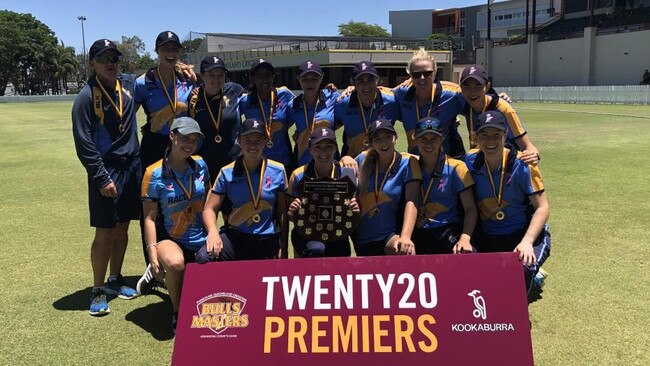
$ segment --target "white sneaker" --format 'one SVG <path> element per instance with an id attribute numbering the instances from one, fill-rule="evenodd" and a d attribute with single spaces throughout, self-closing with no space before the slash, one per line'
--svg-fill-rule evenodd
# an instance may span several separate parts
<path id="1" fill-rule="evenodd" d="M 147 293 L 151 289 L 151 285 L 154 280 L 154 277 L 151 264 L 149 264 L 141 278 L 138 281 L 136 286 L 136 290 L 138 294 L 142 294 Z"/>

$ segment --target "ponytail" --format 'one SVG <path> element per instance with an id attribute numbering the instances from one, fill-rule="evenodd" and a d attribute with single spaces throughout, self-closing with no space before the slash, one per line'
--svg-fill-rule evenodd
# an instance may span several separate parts
<path id="1" fill-rule="evenodd" d="M 359 172 L 359 185 L 358 189 L 359 193 L 359 197 L 362 197 L 365 193 L 369 192 L 370 176 L 372 172 L 375 167 L 375 164 L 378 158 L 378 152 L 374 148 L 370 147 L 366 151 L 366 157 L 360 167 Z"/>

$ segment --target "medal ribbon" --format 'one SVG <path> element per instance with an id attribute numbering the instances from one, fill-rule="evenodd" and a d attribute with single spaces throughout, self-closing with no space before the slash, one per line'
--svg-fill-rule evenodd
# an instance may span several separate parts
<path id="1" fill-rule="evenodd" d="M 261 99 L 257 93 L 256 94 L 258 101 L 259 106 L 261 111 L 262 117 L 266 124 L 266 129 L 268 138 L 272 140 L 272 134 L 271 136 L 275 102 L 275 95 L 276 91 L 274 89 L 271 93 L 270 106 L 270 117 L 268 121 L 267 122 L 266 115 L 264 109 L 264 107 Z"/>
<path id="2" fill-rule="evenodd" d="M 365 114 L 365 110 L 357 91 L 357 98 L 361 116 L 361 118 L 363 125 L 366 136 L 368 132 L 368 130 L 367 123 Z M 373 99 L 373 103 L 372 106 L 370 110 L 370 118 L 372 118 L 372 114 L 374 110 L 375 105 L 375 101 Z"/>
<path id="3" fill-rule="evenodd" d="M 190 185 L 189 190 L 185 187 L 180 179 L 179 180 L 174 173 L 174 178 L 181 188 L 185 196 L 190 204 L 192 199 L 193 193 L 193 185 L 194 187 L 193 180 L 193 174 L 190 174 Z"/>
<path id="4" fill-rule="evenodd" d="M 396 160 L 396 152 L 394 152 L 392 160 L 388 168 L 385 173 L 385 175 L 379 187 L 377 186 L 379 173 L 379 164 L 378 160 L 379 159 L 375 160 L 375 175 L 376 173 L 374 184 L 374 192 L 375 202 L 377 205 L 379 198 L 379 191 L 383 190 L 383 188 L 386 182 L 392 168 Z"/>
<path id="5" fill-rule="evenodd" d="M 207 93 L 204 88 L 203 93 L 204 100 L 209 115 L 212 123 L 216 131 L 216 135 L 218 136 L 219 135 L 220 125 L 222 120 L 223 100 L 223 91 L 221 97 L 219 101 L 219 109 L 217 119 L 215 120 L 210 104 L 207 98 Z"/>
<path id="6" fill-rule="evenodd" d="M 113 108 L 119 120 L 122 122 L 124 104 L 123 106 L 123 96 L 121 90 L 121 84 L 119 80 L 120 79 L 116 79 L 115 91 L 118 96 L 119 102 L 119 108 L 116 104 L 113 99 L 108 93 L 102 84 L 96 75 L 96 82 L 99 87 L 101 92 L 104 96 L 109 102 Z"/>
<path id="7" fill-rule="evenodd" d="M 474 139 L 472 135 L 473 129 L 473 116 L 474 112 L 472 108 L 470 106 L 469 115 L 469 133 L 470 131 L 469 137 L 470 147 L 472 147 L 476 146 L 474 142 Z M 488 105 L 487 94 L 485 97 L 485 105 L 484 105 L 482 113 L 485 112 Z"/>
<path id="8" fill-rule="evenodd" d="M 422 186 L 420 186 L 420 192 L 422 196 L 422 200 L 423 204 L 426 204 L 427 199 L 429 195 L 433 185 L 433 183 L 435 179 L 432 172 L 431 177 L 431 179 L 429 183 L 425 194 L 423 190 L 422 191 Z M 445 156 L 445 160 L 447 159 Z M 435 167 L 434 170 L 435 172 Z"/>
<path id="9" fill-rule="evenodd" d="M 430 116 L 434 102 L 436 88 L 433 84 L 432 87 L 430 105 L 426 115 L 426 117 L 430 117 Z M 419 106 L 417 101 L 417 97 L 415 98 L 416 102 L 416 113 L 417 121 L 415 122 L 419 122 L 420 118 L 420 106 Z"/>
<path id="10" fill-rule="evenodd" d="M 167 87 L 160 73 L 159 68 L 156 69 L 158 77 L 161 83 L 162 88 L 164 92 L 169 105 L 171 108 L 175 117 L 176 113 L 178 96 L 178 91 L 176 85 L 176 77 L 174 74 L 174 80 L 173 84 L 174 92 L 174 98 L 172 102 L 172 100 L 169 93 L 167 89 Z"/>
<path id="11" fill-rule="evenodd" d="M 317 97 L 316 103 L 314 107 L 314 113 L 310 126 L 308 115 L 306 104 L 304 97 L 303 98 L 303 109 L 305 121 L 308 130 L 309 130 L 310 134 L 312 133 L 315 126 L 317 109 L 320 101 L 320 97 Z"/>
<path id="12" fill-rule="evenodd" d="M 262 196 L 263 180 L 266 167 L 266 159 L 262 159 L 262 165 L 260 173 L 259 185 L 257 197 L 254 192 L 253 189 L 252 181 L 250 177 L 249 171 L 244 160 L 242 160 L 245 170 L 249 191 L 250 196 L 253 203 L 254 209 L 257 210 L 260 201 Z"/>
<path id="13" fill-rule="evenodd" d="M 497 194 L 492 175 L 490 167 L 487 160 L 488 159 L 484 159 L 489 179 L 492 189 L 494 198 L 498 206 L 501 207 L 502 200 L 503 186 L 504 181 L 506 164 L 507 160 L 507 152 L 503 150 L 503 155 L 501 167 L 500 183 L 499 187 L 498 196 Z"/>

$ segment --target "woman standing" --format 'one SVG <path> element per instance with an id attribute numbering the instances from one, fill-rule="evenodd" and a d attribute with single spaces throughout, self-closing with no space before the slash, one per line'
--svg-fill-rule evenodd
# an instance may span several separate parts
<path id="1" fill-rule="evenodd" d="M 507 138 L 507 125 L 506 118 L 500 111 L 488 111 L 479 115 L 475 124 L 473 138 L 480 150 L 468 153 L 465 161 L 475 182 L 474 192 L 480 213 L 480 225 L 473 242 L 479 252 L 500 252 L 515 251 L 524 265 L 525 278 L 527 289 L 531 288 L 533 279 L 541 266 L 550 254 L 551 246 L 550 235 L 546 224 L 550 212 L 538 165 L 527 164 L 522 158 L 523 153 L 508 149 L 505 145 Z"/>
<path id="2" fill-rule="evenodd" d="M 286 119 L 285 110 L 295 95 L 285 87 L 274 87 L 275 70 L 270 61 L 261 58 L 251 65 L 250 74 L 253 84 L 249 93 L 243 95 L 239 102 L 239 109 L 243 119 L 255 118 L 264 122 L 267 129 L 266 133 L 269 137 L 264 152 L 264 156 L 283 164 L 286 170 L 291 171 L 294 164 L 292 157 L 292 148 L 288 133 L 289 124 Z"/>
<path id="3" fill-rule="evenodd" d="M 117 75 L 121 53 L 113 42 L 107 39 L 101 39 L 94 42 L 89 51 L 89 64 L 92 74 L 87 83 L 75 100 L 72 110 L 72 126 L 77 155 L 87 172 L 90 216 L 90 225 L 96 229 L 91 248 L 91 262 L 94 278 L 89 311 L 90 315 L 104 315 L 110 312 L 105 294 L 116 295 L 121 298 L 132 299 L 138 294 L 124 283 L 121 272 L 124 257 L 127 246 L 129 221 L 139 219 L 140 208 L 137 199 L 141 175 L 135 106 L 133 98 L 135 79 L 132 75 Z M 108 282 L 104 285 L 105 275 L 110 262 L 110 273 Z"/>
<path id="4" fill-rule="evenodd" d="M 418 191 L 421 179 L 421 172 L 416 158 L 410 154 L 394 151 L 397 135 L 391 121 L 379 119 L 370 123 L 367 138 L 369 142 L 369 149 L 357 156 L 356 161 L 359 167 L 359 178 L 358 195 L 361 207 L 361 218 L 353 236 L 355 250 L 358 256 L 368 256 L 388 254 L 415 254 L 414 245 L 411 238 L 417 215 Z"/>
<path id="5" fill-rule="evenodd" d="M 267 129 L 263 120 L 252 118 L 245 120 L 242 124 L 238 140 L 242 154 L 236 161 L 222 168 L 216 180 L 214 188 L 208 198 L 203 217 L 208 232 L 207 245 L 207 253 L 224 260 L 237 260 L 283 258 L 287 258 L 286 201 L 286 175 L 283 164 L 264 157 L 263 153 L 268 141 Z M 228 217 L 227 225 L 221 232 L 217 227 L 216 213 L 226 199 L 232 202 L 232 212 Z"/>
<path id="6" fill-rule="evenodd" d="M 327 88 L 321 90 L 321 86 L 323 79 L 323 72 L 320 65 L 316 62 L 310 61 L 306 61 L 301 63 L 298 69 L 298 78 L 303 94 L 297 96 L 289 102 L 287 110 L 287 120 L 289 125 L 296 125 L 295 151 L 297 158 L 298 165 L 301 166 L 307 164 L 311 161 L 312 157 L 310 153 L 310 136 L 316 128 L 327 128 L 334 129 L 334 107 L 336 100 L 340 95 L 340 93 Z"/>
<path id="7" fill-rule="evenodd" d="M 477 218 L 477 212 L 473 194 L 471 188 L 474 182 L 464 162 L 449 157 L 443 152 L 444 127 L 441 122 L 433 118 L 424 118 L 416 125 L 414 137 L 420 154 L 419 163 L 422 174 L 422 184 L 420 190 L 420 206 L 416 228 L 413 234 L 413 239 L 417 254 L 444 254 L 469 252 L 473 250 L 470 242 Z M 462 206 L 463 214 L 458 211 Z"/>
<path id="8" fill-rule="evenodd" d="M 152 272 L 154 276 L 166 284 L 173 307 L 172 330 L 175 332 L 185 267 L 186 263 L 197 262 L 202 263 L 208 261 L 205 245 L 207 235 L 202 220 L 202 213 L 206 195 L 210 187 L 210 180 L 207 165 L 201 157 L 192 155 L 197 149 L 204 137 L 197 122 L 188 117 L 181 117 L 174 120 L 169 137 L 169 147 L 165 157 L 147 168 L 142 184 L 142 196 L 144 216 L 144 238 Z M 160 211 L 164 228 L 157 228 L 156 218 Z"/>
<path id="9" fill-rule="evenodd" d="M 329 177 L 333 179 L 340 179 L 342 175 L 342 169 L 338 162 L 333 158 L 338 149 L 334 131 L 328 127 L 320 127 L 313 130 L 309 139 L 309 153 L 311 161 L 295 170 L 290 177 L 288 189 L 289 195 L 292 199 L 289 208 L 288 214 L 290 218 L 303 207 L 301 201 L 301 194 L 297 189 L 301 181 Z M 350 248 L 349 238 L 345 237 L 338 240 L 325 243 L 321 241 L 313 240 L 304 237 L 294 228 L 291 233 L 291 239 L 296 257 L 349 257 L 351 253 Z M 348 208 L 357 213 L 360 211 L 356 198 L 351 198 Z"/>

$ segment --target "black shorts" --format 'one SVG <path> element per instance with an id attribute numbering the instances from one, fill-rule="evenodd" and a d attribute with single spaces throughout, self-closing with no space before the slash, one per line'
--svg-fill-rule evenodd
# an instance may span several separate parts
<path id="1" fill-rule="evenodd" d="M 353 240 L 356 256 L 381 256 L 386 255 L 385 250 L 386 244 L 394 235 L 398 235 L 393 233 L 388 236 L 382 240 L 376 241 L 360 244 Z"/>
<path id="2" fill-rule="evenodd" d="M 296 229 L 291 230 L 291 241 L 295 252 L 297 253 L 302 257 L 349 257 L 351 253 L 350 245 L 348 237 L 342 240 L 333 241 L 325 243 L 306 238 L 300 235 Z"/>
<path id="3" fill-rule="evenodd" d="M 142 130 L 143 134 L 140 149 L 140 157 L 142 164 L 142 169 L 143 171 L 152 164 L 163 158 L 165 151 L 169 144 L 169 134 L 161 134 L 150 132 L 148 125 L 145 125 Z"/>
<path id="4" fill-rule="evenodd" d="M 219 261 L 244 260 L 272 259 L 276 258 L 280 247 L 280 234 L 263 235 L 253 234 L 246 234 L 235 229 L 223 228 L 220 234 L 223 244 L 223 248 L 218 259 Z"/>
<path id="5" fill-rule="evenodd" d="M 133 156 L 133 158 L 104 161 L 104 165 L 117 189 L 117 197 L 111 198 L 103 196 L 96 184 L 88 180 L 88 188 L 90 219 L 90 226 L 98 228 L 114 228 L 117 223 L 127 222 L 131 220 L 136 220 L 140 218 L 141 206 L 140 195 L 142 176 L 142 170 L 139 158 Z"/>
<path id="6" fill-rule="evenodd" d="M 442 227 L 429 229 L 415 228 L 412 235 L 412 240 L 415 245 L 416 254 L 452 254 L 454 245 L 456 244 L 459 239 L 462 232 L 462 223 L 453 223 Z"/>

